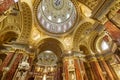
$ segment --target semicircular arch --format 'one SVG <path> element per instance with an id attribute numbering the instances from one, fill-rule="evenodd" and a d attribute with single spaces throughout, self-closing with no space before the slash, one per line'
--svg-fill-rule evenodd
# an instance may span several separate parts
<path id="1" fill-rule="evenodd" d="M 53 38 L 46 38 L 42 40 L 38 43 L 38 50 L 37 54 L 39 54 L 39 53 L 44 51 L 47 50 L 53 51 L 56 55 L 60 58 L 63 52 L 64 48 L 63 44 L 58 40 Z"/>
<path id="2" fill-rule="evenodd" d="M 73 43 L 73 47 L 76 49 L 78 49 L 78 45 L 79 47 L 78 43 L 79 43 L 82 38 L 83 40 L 84 35 L 83 37 L 85 31 L 88 29 L 90 29 L 92 27 L 92 23 L 90 22 L 86 22 L 82 24 L 75 30 L 74 34 Z"/>

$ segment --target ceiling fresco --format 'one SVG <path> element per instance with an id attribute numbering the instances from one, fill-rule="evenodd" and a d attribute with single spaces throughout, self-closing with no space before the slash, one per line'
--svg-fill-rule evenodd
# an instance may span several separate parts
<path id="1" fill-rule="evenodd" d="M 76 10 L 73 4 L 70 0 L 41 0 L 43 1 L 39 4 L 37 13 L 37 17 L 39 22 L 42 26 L 43 28 L 49 32 L 54 33 L 63 33 L 68 31 L 73 25 L 75 21 L 76 17 Z"/>

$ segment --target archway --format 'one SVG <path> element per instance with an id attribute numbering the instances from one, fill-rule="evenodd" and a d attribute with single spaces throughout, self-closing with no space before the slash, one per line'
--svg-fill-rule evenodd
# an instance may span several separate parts
<path id="1" fill-rule="evenodd" d="M 56 39 L 51 38 L 47 38 L 42 40 L 41 40 L 39 44 L 38 51 L 39 53 L 43 51 L 48 50 L 52 51 L 56 54 L 59 59 L 60 57 L 61 56 L 64 49 L 64 47 L 61 42 Z"/>
<path id="2" fill-rule="evenodd" d="M 91 22 L 85 22 L 81 24 L 80 24 L 78 28 L 75 30 L 74 34 L 73 43 L 73 47 L 77 50 L 79 50 L 79 43 L 83 43 L 79 41 L 81 41 L 84 40 L 85 42 L 84 38 L 85 39 L 87 35 L 88 37 L 91 31 L 92 33 L 92 27 L 93 29 L 92 24 Z"/>
<path id="3" fill-rule="evenodd" d="M 9 32 L 5 32 L 5 33 L 0 35 L 0 44 L 6 43 L 9 42 L 16 41 L 16 40 L 18 36 L 18 34 L 14 32 L 10 31 Z"/>
<path id="4" fill-rule="evenodd" d="M 92 74 L 91 71 L 90 66 L 87 60 L 87 57 L 89 54 L 90 56 L 90 51 L 88 49 L 85 45 L 80 45 L 79 47 L 80 51 L 83 51 L 83 54 L 86 55 L 86 57 L 84 57 L 86 61 L 84 61 L 82 66 L 84 66 L 84 68 L 82 69 L 84 73 L 83 78 L 86 79 L 86 78 L 92 80 L 92 76 L 93 72 Z"/>
<path id="5" fill-rule="evenodd" d="M 0 73 L 0 80 L 3 76 L 3 72 L 2 69 L 4 64 L 8 62 L 4 61 L 7 60 L 6 58 L 8 53 L 9 54 L 8 52 L 6 55 L 6 51 L 7 53 L 9 48 L 3 44 L 9 44 L 11 42 L 16 41 L 16 40 L 18 36 L 18 34 L 12 31 L 7 31 L 9 32 L 2 32 L 0 35 L 0 56 L 1 62 L 2 62 L 0 66 L 1 67 L 0 70 L 1 68 Z M 8 61 L 9 63 L 9 60 Z"/>
<path id="6" fill-rule="evenodd" d="M 40 74 L 36 76 L 35 75 L 35 79 L 43 79 L 58 80 L 62 80 L 62 60 L 61 56 L 64 49 L 64 48 L 61 42 L 56 39 L 51 38 L 48 38 L 41 40 L 38 47 L 38 51 L 37 52 L 35 66 L 36 64 L 35 68 L 35 72 L 38 73 Z"/>
<path id="7" fill-rule="evenodd" d="M 17 40 L 18 36 L 18 34 L 12 31 L 7 31 L 9 32 L 5 32 L 1 34 L 0 35 L 0 50 L 2 53 L 2 50 L 6 50 L 7 48 L 7 47 L 3 45 L 6 44 L 10 44 L 8 43 L 13 42 Z"/>
<path id="8" fill-rule="evenodd" d="M 2 63 L 6 57 L 8 55 L 4 54 L 1 54 L 0 52 L 0 65 L 1 67 Z M 3 72 L 0 71 L 0 80 L 1 80 L 2 76 L 3 76 Z"/>
<path id="9" fill-rule="evenodd" d="M 79 46 L 80 51 L 83 51 L 83 54 L 88 55 L 89 53 L 89 51 L 86 46 L 82 45 Z"/>

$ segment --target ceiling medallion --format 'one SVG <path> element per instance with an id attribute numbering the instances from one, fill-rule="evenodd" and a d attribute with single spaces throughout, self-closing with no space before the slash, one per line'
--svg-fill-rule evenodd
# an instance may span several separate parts
<path id="1" fill-rule="evenodd" d="M 42 29 L 43 28 L 49 32 L 54 33 L 64 33 L 68 31 L 70 29 L 71 29 L 76 19 L 76 11 L 75 7 L 71 1 L 69 0 L 42 0 L 38 7 L 37 12 L 37 18 L 38 20 L 40 25 L 42 25 Z"/>
<path id="2" fill-rule="evenodd" d="M 53 7 L 57 9 L 61 9 L 64 5 L 63 6 L 64 2 L 63 0 L 52 0 L 53 2 L 52 3 Z"/>

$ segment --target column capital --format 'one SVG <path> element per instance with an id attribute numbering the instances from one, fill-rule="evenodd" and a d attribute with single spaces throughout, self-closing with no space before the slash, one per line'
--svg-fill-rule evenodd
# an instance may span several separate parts
<path id="1" fill-rule="evenodd" d="M 97 61 L 97 59 L 95 55 L 91 54 L 89 55 L 87 55 L 86 58 L 89 62 L 96 61 Z"/>
<path id="2" fill-rule="evenodd" d="M 95 54 L 96 58 L 99 60 L 104 60 L 104 58 L 103 54 Z"/>

